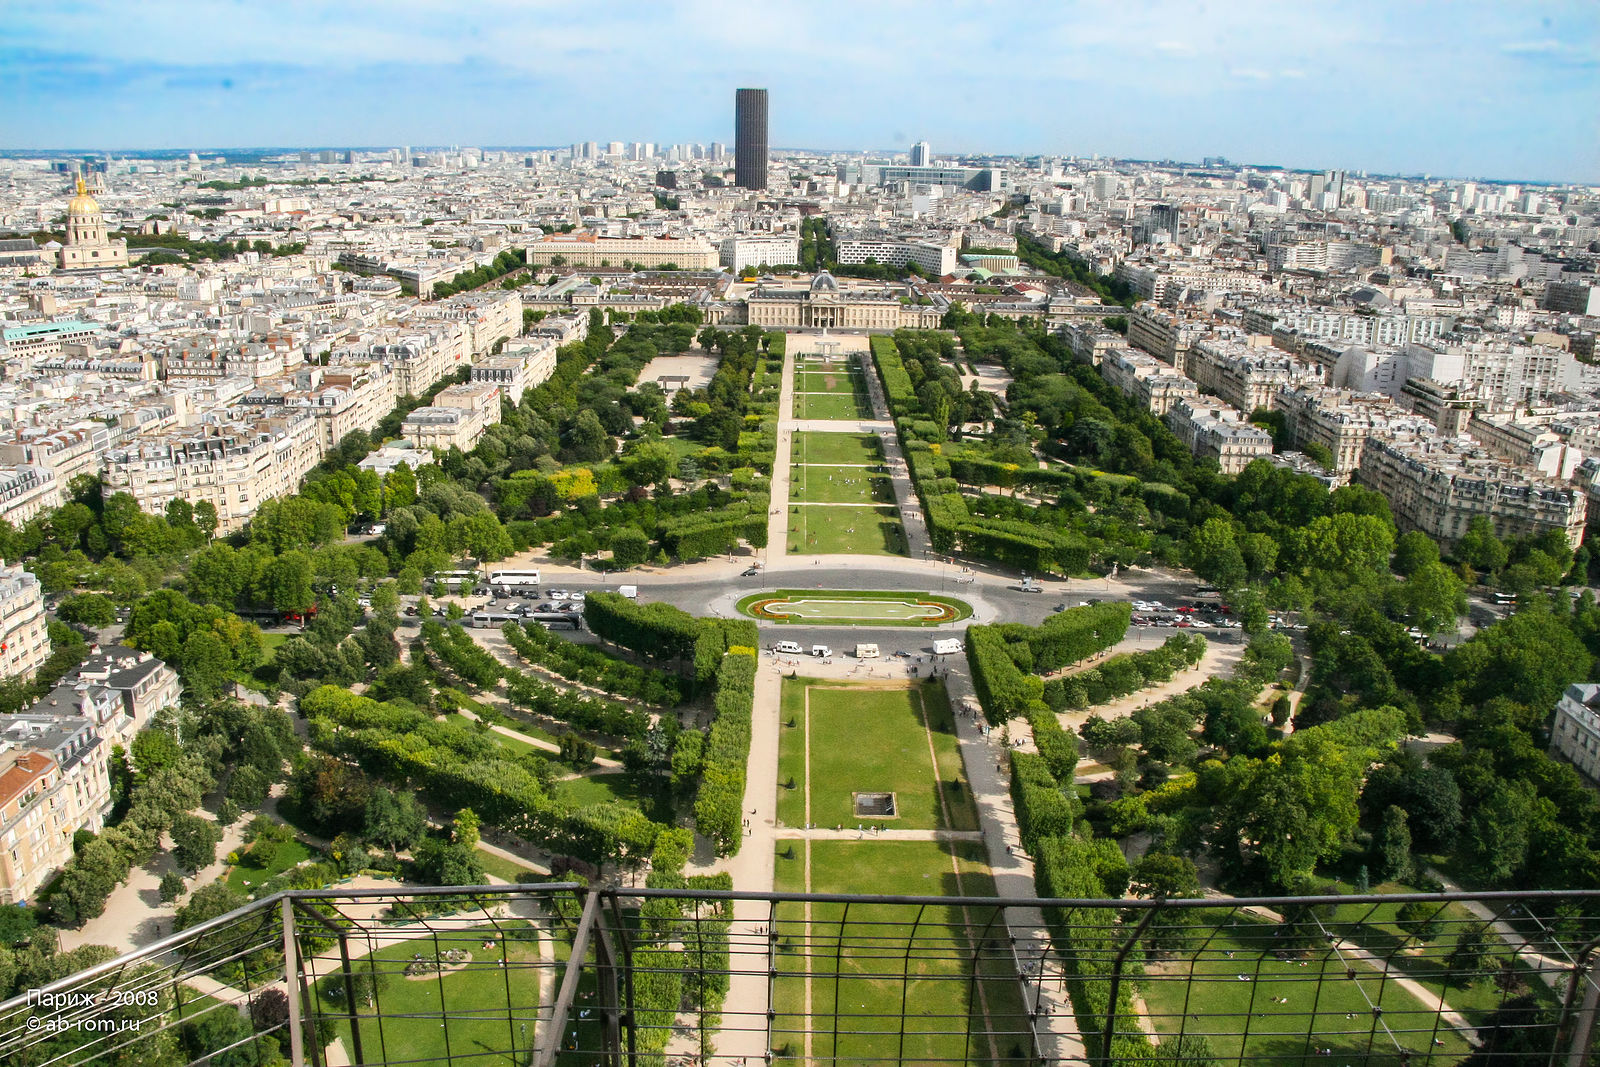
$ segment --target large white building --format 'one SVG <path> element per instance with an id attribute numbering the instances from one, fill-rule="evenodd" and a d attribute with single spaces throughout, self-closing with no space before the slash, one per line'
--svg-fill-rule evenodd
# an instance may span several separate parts
<path id="1" fill-rule="evenodd" d="M 724 239 L 720 245 L 721 266 L 736 273 L 748 267 L 798 265 L 800 261 L 799 237 L 790 236 L 741 235 Z"/>
<path id="2" fill-rule="evenodd" d="M 1558 702 L 1551 730 L 1550 751 L 1568 761 L 1591 782 L 1600 782 L 1600 684 L 1587 682 L 1569 684 Z"/>
<path id="3" fill-rule="evenodd" d="M 883 265 L 902 266 L 914 263 L 931 277 L 939 278 L 955 273 L 958 263 L 958 244 L 953 241 L 874 239 L 841 239 L 837 244 L 837 261 L 841 264 L 860 265 L 872 261 Z"/>
<path id="4" fill-rule="evenodd" d="M 0 678 L 31 680 L 52 654 L 41 586 L 37 578 L 20 564 L 6 566 L 0 561 Z"/>
<path id="5" fill-rule="evenodd" d="M 560 264 L 583 267 L 622 267 L 626 262 L 652 268 L 670 264 L 685 270 L 715 269 L 719 264 L 719 250 L 700 237 L 600 237 L 588 232 L 567 234 L 554 234 L 531 241 L 526 250 L 529 265 L 552 265 L 560 258 Z"/>
<path id="6" fill-rule="evenodd" d="M 1169 427 L 1177 438 L 1198 458 L 1214 460 L 1223 474 L 1237 474 L 1256 459 L 1272 455 L 1273 447 L 1271 436 L 1264 430 L 1250 423 L 1244 414 L 1215 397 L 1202 395 L 1194 398 L 1180 397 L 1174 399 L 1166 415 Z"/>
<path id="7" fill-rule="evenodd" d="M 1442 542 L 1453 542 L 1465 534 L 1474 516 L 1488 516 L 1498 537 L 1509 538 L 1533 535 L 1559 529 L 1574 547 L 1583 541 L 1587 511 L 1586 494 L 1574 487 L 1495 458 L 1468 437 L 1420 434 L 1397 434 L 1391 438 L 1368 438 L 1357 473 L 1359 481 L 1387 497 L 1396 522 L 1402 530 L 1417 529 Z"/>

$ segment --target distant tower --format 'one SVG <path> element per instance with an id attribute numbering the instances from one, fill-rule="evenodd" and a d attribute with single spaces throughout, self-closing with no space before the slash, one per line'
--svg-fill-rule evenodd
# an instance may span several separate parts
<path id="1" fill-rule="evenodd" d="M 927 167 L 932 165 L 932 156 L 930 143 L 926 141 L 919 141 L 912 145 L 910 151 L 910 165 L 914 167 Z"/>
<path id="2" fill-rule="evenodd" d="M 735 185 L 741 188 L 756 190 L 766 190 L 768 179 L 768 98 L 766 89 L 741 88 L 736 91 Z"/>

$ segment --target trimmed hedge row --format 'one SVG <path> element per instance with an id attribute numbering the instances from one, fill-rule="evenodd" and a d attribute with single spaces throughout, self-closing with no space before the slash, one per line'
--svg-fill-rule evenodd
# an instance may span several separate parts
<path id="1" fill-rule="evenodd" d="M 713 842 L 719 856 L 736 855 L 743 840 L 741 815 L 751 735 L 755 678 L 757 666 L 755 648 L 735 645 L 724 656 L 716 674 L 716 693 L 713 701 L 716 717 L 707 736 L 703 771 L 694 809 L 697 832 Z"/>
<path id="2" fill-rule="evenodd" d="M 974 625 L 968 628 L 966 636 L 966 654 L 976 692 L 986 716 L 991 723 L 998 724 L 1025 712 L 1030 704 L 1043 698 L 1042 680 L 1023 674 L 1008 651 L 1000 630 L 992 626 Z"/>
<path id="3" fill-rule="evenodd" d="M 1070 834 L 1082 808 L 1076 796 L 1066 796 L 1041 755 L 1018 751 L 1011 754 L 1011 790 L 1019 833 L 1024 849 L 1030 854 L 1037 854 L 1040 841 L 1053 837 Z"/>
<path id="4" fill-rule="evenodd" d="M 663 707 L 674 707 L 685 700 L 684 683 L 677 675 L 632 664 L 593 646 L 582 645 L 554 636 L 540 623 L 531 622 L 523 624 L 506 623 L 501 631 L 519 656 L 562 677 L 600 688 L 624 698 L 630 698 Z"/>
<path id="5" fill-rule="evenodd" d="M 675 607 L 661 603 L 640 604 L 616 593 L 596 592 L 586 596 L 583 614 L 585 625 L 601 638 L 655 660 L 675 660 L 692 664 L 702 621 Z"/>
<path id="6" fill-rule="evenodd" d="M 1063 730 L 1054 712 L 1043 703 L 1035 702 L 1029 705 L 1026 714 L 1038 752 L 1050 774 L 1058 781 L 1073 782 L 1079 755 L 1076 737 Z"/>
<path id="7" fill-rule="evenodd" d="M 1131 605 L 1125 601 L 1113 601 L 1067 609 L 1050 616 L 1028 634 L 1028 642 L 1033 654 L 1032 669 L 1041 673 L 1049 673 L 1082 661 L 1120 643 L 1126 635 L 1131 616 Z"/>

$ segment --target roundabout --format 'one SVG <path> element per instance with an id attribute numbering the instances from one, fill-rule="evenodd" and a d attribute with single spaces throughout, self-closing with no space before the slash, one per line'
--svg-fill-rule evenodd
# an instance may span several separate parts
<path id="1" fill-rule="evenodd" d="M 937 626 L 956 622 L 971 616 L 972 607 L 959 599 L 919 592 L 812 590 L 779 590 L 775 592 L 753 594 L 740 599 L 736 609 L 747 617 L 766 622 L 818 625 Z"/>

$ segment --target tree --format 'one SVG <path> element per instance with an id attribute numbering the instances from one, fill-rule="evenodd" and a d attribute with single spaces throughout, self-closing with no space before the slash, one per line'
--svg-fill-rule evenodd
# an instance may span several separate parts
<path id="1" fill-rule="evenodd" d="M 1180 899 L 1200 896 L 1200 885 L 1195 865 L 1185 857 L 1150 851 L 1132 869 L 1130 888 L 1134 895 L 1145 898 Z"/>
<path id="2" fill-rule="evenodd" d="M 579 412 L 565 436 L 563 450 L 570 459 L 580 462 L 595 462 L 609 457 L 613 450 L 612 442 L 593 409 L 585 408 Z"/>
<path id="3" fill-rule="evenodd" d="M 634 526 L 626 526 L 613 531 L 610 542 L 613 564 L 619 568 L 636 566 L 644 562 L 649 556 L 650 539 L 644 531 Z"/>
<path id="4" fill-rule="evenodd" d="M 292 550 L 283 553 L 267 564 L 263 571 L 257 597 L 277 611 L 285 613 L 302 613 L 313 604 L 315 596 L 312 586 L 312 566 L 310 557 L 304 551 Z"/>
<path id="5" fill-rule="evenodd" d="M 198 871 L 215 860 L 215 847 L 221 839 L 221 833 L 215 823 L 202 817 L 190 814 L 179 814 L 174 820 L 170 831 L 174 844 L 172 855 L 181 868 L 191 871 Z"/>
<path id="6" fill-rule="evenodd" d="M 392 851 L 411 849 L 426 828 L 425 815 L 415 795 L 409 792 L 397 793 L 383 788 L 372 792 L 365 809 L 364 833 L 367 839 Z"/>
<path id="7" fill-rule="evenodd" d="M 1401 535 L 1396 543 L 1396 548 L 1392 563 L 1393 571 L 1402 576 L 1410 576 L 1427 564 L 1439 562 L 1440 556 L 1438 546 L 1426 533 L 1413 530 Z"/>
<path id="8" fill-rule="evenodd" d="M 56 612 L 58 618 L 68 622 L 75 622 L 91 628 L 103 628 L 111 625 L 116 619 L 115 603 L 106 595 L 95 593 L 89 593 L 63 598 Z"/>
<path id="9" fill-rule="evenodd" d="M 414 861 L 419 879 L 426 884 L 445 886 L 480 885 L 484 882 L 484 872 L 475 850 L 458 842 L 427 838 L 417 844 L 414 850 Z"/>
<path id="10" fill-rule="evenodd" d="M 199 631 L 188 635 L 177 658 L 177 671 L 192 694 L 202 699 L 213 697 L 220 693 L 233 667 L 233 659 L 219 638 L 209 631 Z"/>
<path id="11" fill-rule="evenodd" d="M 213 502 L 204 500 L 194 506 L 193 516 L 195 525 L 203 534 L 207 540 L 214 538 L 220 523 L 218 512 Z"/>
<path id="12" fill-rule="evenodd" d="M 1442 905 L 1434 904 L 1421 901 L 1414 901 L 1400 907 L 1396 914 L 1397 925 L 1410 936 L 1424 943 L 1434 940 L 1438 937 L 1441 930 L 1440 916 L 1444 909 Z"/>
<path id="13" fill-rule="evenodd" d="M 1202 578 L 1224 588 L 1232 588 L 1244 582 L 1247 572 L 1244 558 L 1235 540 L 1232 522 L 1225 519 L 1209 519 L 1191 533 L 1187 550 L 1187 557 L 1190 567 Z"/>
<path id="14" fill-rule="evenodd" d="M 453 831 L 453 840 L 469 849 L 475 848 L 480 839 L 482 822 L 481 818 L 470 808 L 464 808 L 457 811 Z"/>
<path id="15" fill-rule="evenodd" d="M 1505 566 L 1510 552 L 1494 533 L 1492 524 L 1488 516 L 1478 515 L 1470 519 L 1467 531 L 1456 544 L 1456 557 L 1480 572 L 1497 572 Z"/>
<path id="16" fill-rule="evenodd" d="M 452 520 L 449 527 L 451 541 L 476 559 L 487 562 L 500 560 L 511 554 L 514 548 L 511 539 L 500 521 L 492 512 L 482 511 L 471 515 L 459 516 Z"/>
<path id="17" fill-rule="evenodd" d="M 1402 882 L 1410 877 L 1412 870 L 1411 846 L 1412 839 L 1408 824 L 1408 815 L 1404 809 L 1391 805 L 1384 811 L 1381 823 L 1373 838 L 1373 865 L 1379 881 Z"/>
<path id="18" fill-rule="evenodd" d="M 244 894 L 234 889 L 225 881 L 220 879 L 197 889 L 192 893 L 188 904 L 178 908 L 174 921 L 174 930 L 182 930 L 216 918 L 240 907 L 248 902 Z"/>
<path id="19" fill-rule="evenodd" d="M 1453 630 L 1457 619 L 1467 608 L 1466 585 L 1444 564 L 1436 561 L 1418 566 L 1400 587 L 1398 597 L 1407 619 L 1416 627 L 1429 634 L 1445 630 Z"/>
<path id="20" fill-rule="evenodd" d="M 621 464 L 624 474 L 633 485 L 650 486 L 664 483 L 674 472 L 677 466 L 674 454 L 670 447 L 658 441 L 639 440 L 629 443 L 624 450 Z"/>
<path id="21" fill-rule="evenodd" d="M 1446 960 L 1446 968 L 1455 975 L 1465 975 L 1468 984 L 1482 975 L 1475 973 L 1482 970 L 1489 953 L 1488 927 L 1486 923 L 1478 922 L 1469 924 L 1458 931 L 1456 943 Z"/>
<path id="22" fill-rule="evenodd" d="M 161 878 L 158 888 L 160 900 L 164 903 L 171 903 L 177 900 L 185 890 L 185 882 L 182 876 L 176 871 L 169 871 Z"/>

